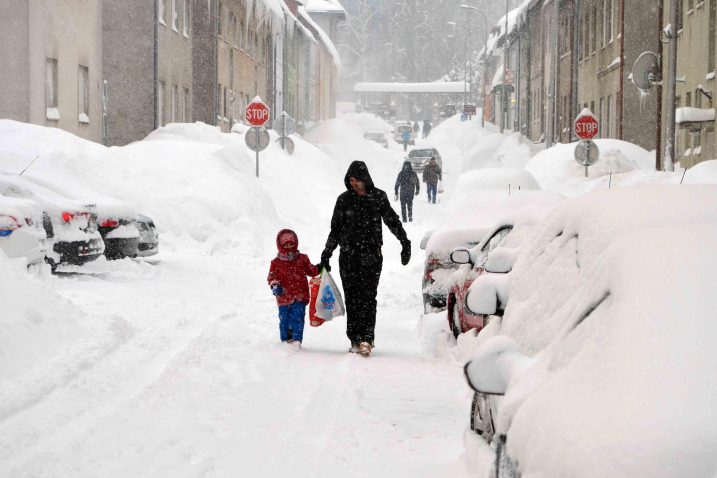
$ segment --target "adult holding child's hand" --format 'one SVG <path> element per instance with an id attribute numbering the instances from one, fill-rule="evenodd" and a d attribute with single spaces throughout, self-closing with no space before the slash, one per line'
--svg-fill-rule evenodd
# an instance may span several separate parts
<path id="1" fill-rule="evenodd" d="M 382 190 L 375 187 L 365 163 L 361 161 L 354 161 L 348 168 L 344 181 L 347 190 L 337 198 L 331 222 L 331 229 L 319 264 L 330 271 L 329 261 L 335 248 L 340 247 L 339 268 L 343 285 L 347 315 L 347 335 L 351 343 L 351 351 L 368 357 L 374 346 L 377 301 L 376 297 L 383 261 L 382 252 L 382 221 L 402 244 L 401 261 L 404 266 L 410 261 L 411 244 L 398 216 L 391 206 L 387 194 Z"/>

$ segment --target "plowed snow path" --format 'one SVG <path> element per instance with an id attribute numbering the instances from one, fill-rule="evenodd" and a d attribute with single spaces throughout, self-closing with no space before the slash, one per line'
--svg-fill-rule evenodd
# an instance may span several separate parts
<path id="1" fill-rule="evenodd" d="M 218 256 L 165 252 L 152 264 L 124 261 L 99 267 L 94 275 L 72 275 L 52 279 L 63 294 L 98 320 L 117 315 L 126 326 L 122 343 L 97 362 L 85 364 L 75 378 L 48 393 L 41 400 L 0 422 L 0 475 L 4 477 L 285 477 L 428 477 L 465 475 L 462 436 L 467 423 L 471 396 L 462 378 L 461 363 L 427 356 L 415 333 L 421 310 L 420 283 L 423 256 L 418 247 L 422 233 L 440 216 L 440 206 L 429 206 L 422 195 L 416 200 L 416 222 L 407 227 L 414 244 L 414 259 L 408 267 L 400 267 L 398 242 L 386 233 L 375 354 L 368 359 L 349 354 L 343 317 L 318 329 L 306 327 L 304 349 L 298 353 L 279 344 L 275 303 L 264 283 L 270 257 L 235 251 Z M 315 262 L 328 225 L 304 244 Z"/>

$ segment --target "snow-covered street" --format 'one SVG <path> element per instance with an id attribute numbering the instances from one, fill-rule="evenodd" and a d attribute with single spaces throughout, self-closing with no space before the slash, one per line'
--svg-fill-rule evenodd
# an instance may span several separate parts
<path id="1" fill-rule="evenodd" d="M 303 350 L 299 352 L 279 342 L 276 303 L 265 282 L 269 261 L 277 252 L 272 239 L 279 226 L 290 226 L 299 233 L 300 247 L 316 263 L 326 237 L 333 200 L 343 186 L 343 158 L 334 158 L 317 194 L 305 195 L 311 178 L 296 180 L 283 174 L 291 161 L 303 162 L 302 152 L 291 158 L 282 153 L 267 156 L 259 183 L 276 210 L 277 229 L 259 226 L 261 211 L 241 211 L 244 224 L 254 223 L 254 233 L 223 239 L 208 247 L 210 240 L 198 241 L 164 231 L 164 251 L 146 261 L 98 261 L 81 268 L 67 268 L 58 276 L 45 275 L 31 280 L 45 283 L 82 311 L 93 334 L 81 337 L 88 356 L 66 359 L 62 375 L 27 390 L 24 397 L 5 390 L 9 400 L 0 417 L 0 468 L 3 476 L 267 476 L 463 476 L 467 471 L 462 440 L 472 395 L 464 381 L 461 363 L 446 352 L 449 341 L 441 315 L 422 317 L 420 285 L 424 256 L 418 245 L 425 231 L 435 226 L 443 216 L 443 206 L 427 204 L 423 191 L 415 200 L 414 222 L 405 225 L 413 246 L 413 259 L 406 268 L 399 263 L 400 243 L 385 229 L 384 270 L 379 288 L 376 349 L 369 360 L 349 353 L 343 316 L 318 328 L 306 327 Z M 376 152 L 383 164 L 367 159 L 377 182 L 392 195 L 392 184 L 404 154 L 395 144 L 396 150 Z M 375 146 L 360 139 L 364 155 Z M 191 218 L 190 204 L 175 204 Z M 336 255 L 331 262 L 339 272 Z"/>

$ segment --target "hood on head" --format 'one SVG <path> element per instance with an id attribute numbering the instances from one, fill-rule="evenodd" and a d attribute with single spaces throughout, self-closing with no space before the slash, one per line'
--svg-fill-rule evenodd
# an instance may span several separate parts
<path id="1" fill-rule="evenodd" d="M 411 161 L 405 161 L 403 164 L 403 170 L 406 171 L 412 171 L 412 166 L 410 162 Z"/>
<path id="2" fill-rule="evenodd" d="M 294 231 L 290 229 L 283 229 L 278 232 L 276 239 L 276 244 L 279 252 L 284 253 L 290 252 L 282 246 L 280 242 L 286 242 L 286 238 L 289 237 L 293 240 L 296 245 L 296 250 L 298 250 L 299 244 L 298 237 Z"/>
<path id="3" fill-rule="evenodd" d="M 350 165 L 345 176 L 344 181 L 346 188 L 350 191 L 352 190 L 349 179 L 351 176 L 365 183 L 367 191 L 374 189 L 374 185 L 366 165 L 363 161 L 353 161 Z"/>

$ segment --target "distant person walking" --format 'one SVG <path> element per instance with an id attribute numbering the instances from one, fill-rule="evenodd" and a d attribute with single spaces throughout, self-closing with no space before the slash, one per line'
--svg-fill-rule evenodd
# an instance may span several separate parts
<path id="1" fill-rule="evenodd" d="M 411 255 L 411 243 L 385 192 L 375 187 L 368 171 L 366 164 L 362 161 L 353 161 L 349 167 L 344 179 L 346 189 L 337 199 L 331 221 L 331 229 L 321 259 L 321 266 L 330 271 L 329 261 L 336 247 L 340 247 L 339 261 L 340 273 L 343 285 L 347 315 L 347 335 L 351 343 L 351 352 L 369 356 L 374 346 L 377 301 L 376 296 L 383 263 L 382 248 L 382 221 L 401 243 L 401 264 L 407 265 Z"/>
<path id="2" fill-rule="evenodd" d="M 420 132 L 420 128 L 418 122 L 419 121 L 415 121 L 413 125 L 413 131 L 416 137 L 417 137 L 419 132 Z"/>
<path id="3" fill-rule="evenodd" d="M 426 183 L 428 198 L 428 202 L 435 204 L 436 202 L 436 198 L 438 181 L 442 180 L 442 172 L 440 167 L 437 163 L 435 157 L 431 157 L 429 164 L 424 168 L 422 181 Z"/>
<path id="4" fill-rule="evenodd" d="M 408 144 L 411 138 L 411 133 L 409 129 L 405 129 L 402 134 L 402 138 L 404 150 L 405 153 L 407 150 Z"/>
<path id="5" fill-rule="evenodd" d="M 423 137 L 424 139 L 428 137 L 430 133 L 432 128 L 431 124 L 429 120 L 425 120 L 423 124 Z"/>
<path id="6" fill-rule="evenodd" d="M 413 170 L 410 161 L 405 161 L 402 168 L 397 177 L 395 185 L 395 199 L 398 200 L 400 195 L 402 222 L 412 222 L 412 209 L 414 196 L 418 195 L 420 191 L 420 182 L 417 175 Z"/>

